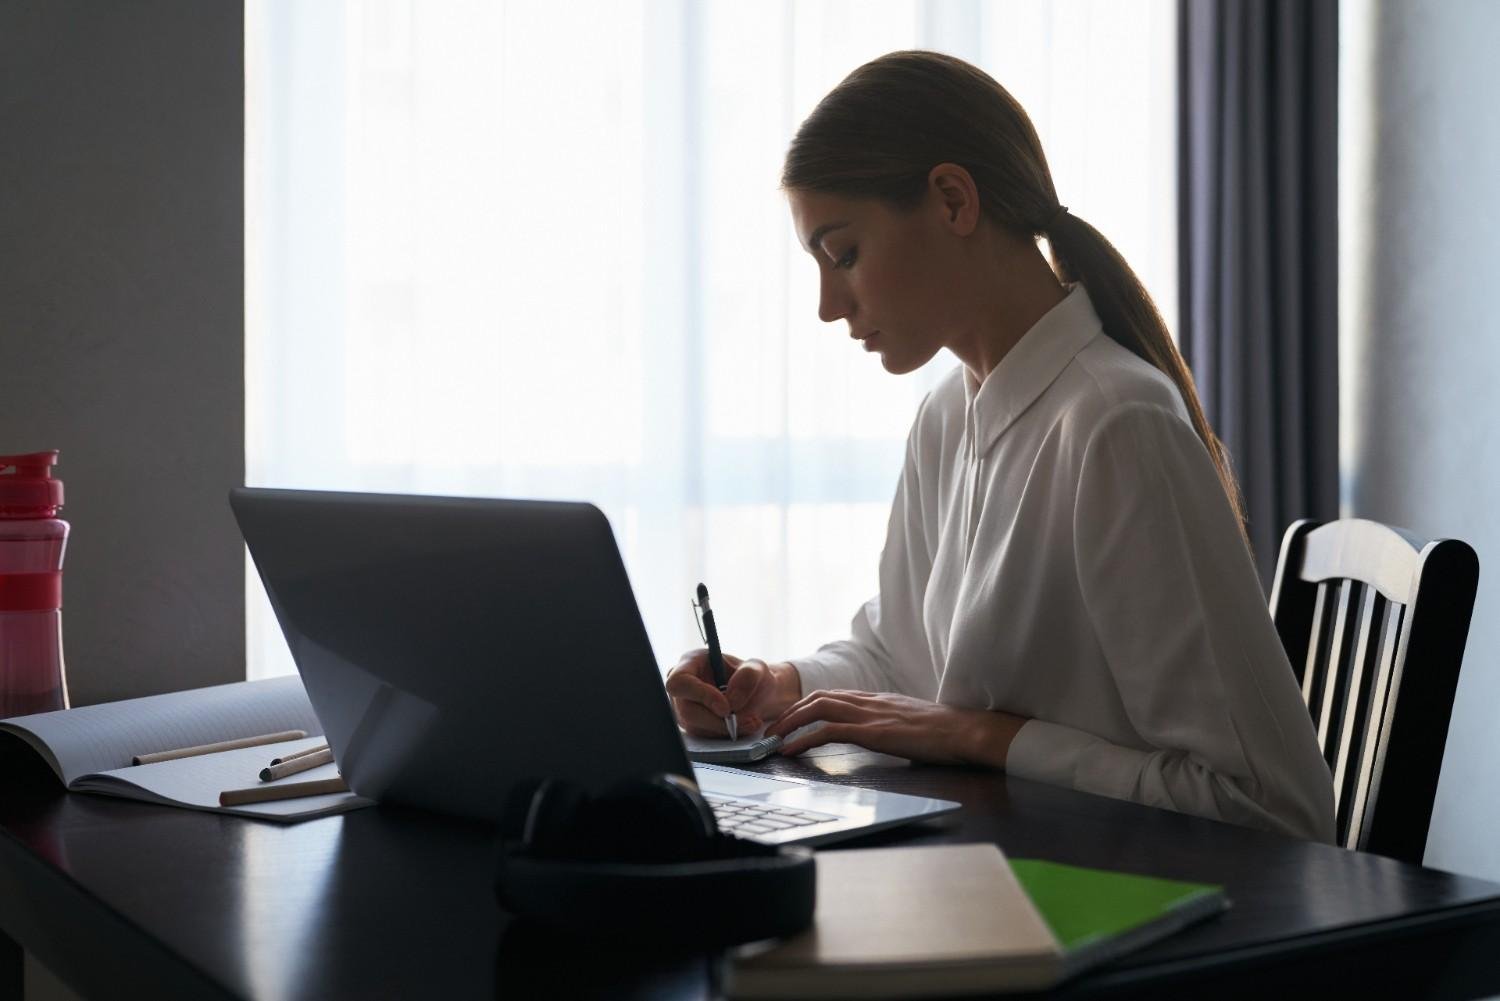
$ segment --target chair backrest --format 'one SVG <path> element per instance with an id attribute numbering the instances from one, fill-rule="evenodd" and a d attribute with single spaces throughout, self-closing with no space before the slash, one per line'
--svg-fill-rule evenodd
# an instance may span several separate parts
<path id="1" fill-rule="evenodd" d="M 1284 535 L 1270 600 L 1271 614 L 1298 678 L 1334 783 L 1337 837 L 1339 845 L 1421 863 L 1478 579 L 1478 559 L 1472 547 L 1454 538 L 1424 542 L 1405 532 L 1372 521 L 1350 519 L 1324 523 L 1304 519 L 1293 524 Z"/>

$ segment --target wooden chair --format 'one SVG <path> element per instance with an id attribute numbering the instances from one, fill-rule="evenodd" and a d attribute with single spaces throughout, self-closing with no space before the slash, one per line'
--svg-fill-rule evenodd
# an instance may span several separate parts
<path id="1" fill-rule="evenodd" d="M 1404 532 L 1372 521 L 1351 519 L 1324 523 L 1300 520 L 1285 532 L 1270 598 L 1270 612 L 1298 678 L 1334 783 L 1338 844 L 1421 864 L 1478 580 L 1478 559 L 1472 547 L 1454 538 L 1425 542 Z"/>

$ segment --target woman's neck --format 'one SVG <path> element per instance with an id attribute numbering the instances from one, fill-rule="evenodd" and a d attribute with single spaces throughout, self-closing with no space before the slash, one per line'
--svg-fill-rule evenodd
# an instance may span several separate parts
<path id="1" fill-rule="evenodd" d="M 977 384 L 981 384 L 1011 350 L 1038 321 L 1066 297 L 1067 292 L 1035 243 L 1028 240 L 1022 245 L 1006 241 L 997 248 L 992 274 L 1002 275 L 1002 280 L 979 283 L 975 324 L 947 345 L 965 366 Z"/>

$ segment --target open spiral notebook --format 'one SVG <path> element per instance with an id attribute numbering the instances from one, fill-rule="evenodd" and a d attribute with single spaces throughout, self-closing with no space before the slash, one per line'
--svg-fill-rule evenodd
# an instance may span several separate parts
<path id="1" fill-rule="evenodd" d="M 760 761 L 777 752 L 782 744 L 782 738 L 775 736 L 758 736 L 737 740 L 705 738 L 684 734 L 683 739 L 690 760 L 702 763 L 722 764 L 751 763 Z"/>

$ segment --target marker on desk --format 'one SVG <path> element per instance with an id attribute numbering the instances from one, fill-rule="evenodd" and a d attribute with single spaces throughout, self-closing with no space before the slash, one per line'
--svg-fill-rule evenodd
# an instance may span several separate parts
<path id="1" fill-rule="evenodd" d="M 325 743 L 321 748 L 313 749 L 311 753 L 289 757 L 260 770 L 259 777 L 264 782 L 276 780 L 333 762 L 331 751 Z"/>
<path id="2" fill-rule="evenodd" d="M 727 692 L 727 673 L 706 586 L 700 582 L 697 586 L 697 594 L 708 651 L 708 658 L 715 684 L 721 692 Z M 726 719 L 728 733 L 730 740 L 737 740 L 737 716 L 731 712 Z"/>
<path id="3" fill-rule="evenodd" d="M 312 746 L 271 759 L 270 765 L 274 766 L 303 757 L 321 752 L 328 749 L 328 744 L 326 742 Z"/>

